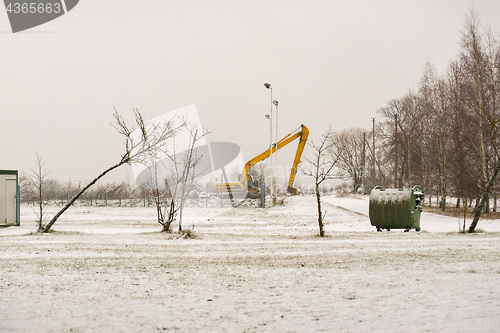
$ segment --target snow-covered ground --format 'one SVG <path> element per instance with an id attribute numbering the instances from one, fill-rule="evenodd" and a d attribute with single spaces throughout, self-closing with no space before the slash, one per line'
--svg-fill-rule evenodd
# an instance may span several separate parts
<path id="1" fill-rule="evenodd" d="M 319 239 L 315 197 L 296 196 L 286 199 L 285 205 L 269 209 L 247 208 L 188 208 L 184 215 L 184 227 L 194 229 L 195 239 L 183 239 L 160 233 L 153 207 L 73 207 L 60 218 L 51 234 L 33 234 L 35 217 L 31 206 L 22 206 L 22 225 L 18 227 L 0 228 L 0 332 L 140 332 L 163 331 L 198 332 L 330 332 L 500 332 L 500 221 L 481 220 L 478 227 L 485 232 L 474 234 L 457 234 L 459 219 L 423 213 L 421 222 L 422 232 L 396 230 L 378 233 L 368 220 L 368 197 L 343 198 L 323 196 L 327 237 Z"/>

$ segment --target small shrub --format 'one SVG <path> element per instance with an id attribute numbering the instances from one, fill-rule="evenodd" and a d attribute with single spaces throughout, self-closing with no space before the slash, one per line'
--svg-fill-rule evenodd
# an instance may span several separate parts
<path id="1" fill-rule="evenodd" d="M 198 237 L 196 235 L 192 229 L 185 229 L 181 231 L 180 230 L 178 237 L 176 238 L 181 239 L 194 239 Z"/>

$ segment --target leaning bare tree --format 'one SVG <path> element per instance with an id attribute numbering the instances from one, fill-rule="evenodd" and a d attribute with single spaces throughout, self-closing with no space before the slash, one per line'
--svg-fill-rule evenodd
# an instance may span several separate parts
<path id="1" fill-rule="evenodd" d="M 117 168 L 125 164 L 138 163 L 143 163 L 146 158 L 152 153 L 161 149 L 167 140 L 171 139 L 175 134 L 177 129 L 170 120 L 162 124 L 146 124 L 141 113 L 138 109 L 134 109 L 135 119 L 136 126 L 140 133 L 139 137 L 132 133 L 136 130 L 128 126 L 123 118 L 116 109 L 114 116 L 117 123 L 113 126 L 124 139 L 125 143 L 124 153 L 118 162 L 104 171 L 84 187 L 70 200 L 60 210 L 43 229 L 45 233 L 49 232 L 52 226 L 63 213 L 88 189 L 108 173 Z"/>
<path id="2" fill-rule="evenodd" d="M 331 152 L 334 142 L 334 131 L 328 130 L 321 138 L 319 144 L 315 144 L 312 140 L 309 145 L 313 150 L 314 159 L 307 159 L 309 166 L 302 168 L 302 172 L 307 176 L 313 177 L 315 181 L 315 191 L 317 203 L 319 229 L 320 233 L 320 237 L 324 237 L 325 235 L 323 222 L 326 212 L 322 214 L 320 186 L 325 180 L 334 179 L 334 176 L 332 170 L 339 160 L 340 154 L 333 154 Z"/>
<path id="3" fill-rule="evenodd" d="M 29 182 L 32 187 L 34 187 L 35 192 L 35 196 L 37 204 L 37 210 L 34 209 L 36 216 L 37 231 L 42 232 L 46 226 L 45 225 L 46 219 L 46 215 L 45 213 L 48 200 L 47 193 L 51 185 L 51 181 L 47 177 L 52 171 L 45 169 L 46 160 L 44 160 L 36 153 L 37 160 L 36 161 L 37 168 L 34 171 L 32 168 L 30 176 L 28 175 Z"/>

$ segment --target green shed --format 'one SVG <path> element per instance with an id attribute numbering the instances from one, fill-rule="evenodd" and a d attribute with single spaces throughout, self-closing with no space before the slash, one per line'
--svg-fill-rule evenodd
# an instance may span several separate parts
<path id="1" fill-rule="evenodd" d="M 18 170 L 0 170 L 0 225 L 6 226 L 15 225 L 20 225 L 20 202 L 18 180 Z"/>
<path id="2" fill-rule="evenodd" d="M 370 195 L 369 210 L 369 214 L 371 225 L 376 227 L 378 231 L 394 229 L 404 229 L 407 231 L 414 229 L 420 232 L 420 217 L 424 195 L 421 187 L 415 186 L 411 189 L 385 189 L 380 186 L 376 186 L 372 191 Z"/>

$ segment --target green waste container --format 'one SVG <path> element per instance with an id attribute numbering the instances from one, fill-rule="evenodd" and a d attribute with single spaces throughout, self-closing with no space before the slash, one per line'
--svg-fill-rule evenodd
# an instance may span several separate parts
<path id="1" fill-rule="evenodd" d="M 369 214 L 371 225 L 376 227 L 378 231 L 394 229 L 405 229 L 405 232 L 414 229 L 420 232 L 420 217 L 424 195 L 421 187 L 415 186 L 411 189 L 385 189 L 380 186 L 376 186 L 371 192 L 369 206 Z"/>

